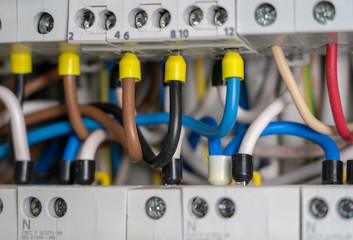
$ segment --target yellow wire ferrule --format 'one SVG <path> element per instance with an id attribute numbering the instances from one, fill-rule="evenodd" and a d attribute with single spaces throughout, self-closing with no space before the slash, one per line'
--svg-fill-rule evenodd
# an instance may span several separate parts
<path id="1" fill-rule="evenodd" d="M 72 75 L 76 76 L 80 75 L 80 71 L 79 62 L 80 62 L 78 54 L 73 52 L 65 52 L 61 54 L 60 54 L 59 58 L 58 67 L 58 71 L 60 76 L 68 75 Z"/>
<path id="2" fill-rule="evenodd" d="M 243 60 L 240 55 L 236 52 L 227 52 L 222 61 L 222 78 L 225 82 L 228 78 L 233 77 L 237 77 L 241 80 L 245 79 L 244 78 L 244 64 Z"/>
<path id="3" fill-rule="evenodd" d="M 183 57 L 179 55 L 171 55 L 173 56 L 169 56 L 166 62 L 165 67 L 165 82 L 168 83 L 171 81 L 180 81 L 183 83 L 185 82 L 186 74 L 186 64 Z"/>
<path id="4" fill-rule="evenodd" d="M 24 74 L 31 73 L 32 71 L 32 61 L 31 54 L 29 53 L 13 53 L 10 55 L 11 63 L 11 70 L 13 74 Z"/>
<path id="5" fill-rule="evenodd" d="M 119 80 L 122 81 L 126 78 L 134 78 L 135 80 L 135 82 L 139 82 L 141 79 L 141 71 L 140 62 L 136 56 L 137 55 L 135 55 L 131 53 L 125 53 L 119 63 Z"/>

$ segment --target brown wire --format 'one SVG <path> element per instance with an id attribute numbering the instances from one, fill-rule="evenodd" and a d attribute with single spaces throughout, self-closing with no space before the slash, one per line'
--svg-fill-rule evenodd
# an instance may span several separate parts
<path id="1" fill-rule="evenodd" d="M 14 169 L 11 165 L 6 171 L 5 173 L 1 175 L 0 180 L 0 184 L 7 184 L 11 183 L 11 182 L 13 178 Z"/>
<path id="2" fill-rule="evenodd" d="M 38 76 L 33 79 L 27 81 L 25 87 L 24 93 L 25 97 L 32 95 L 34 93 L 35 93 L 49 85 L 60 80 L 60 76 L 58 74 L 58 69 L 56 68 L 54 68 Z"/>
<path id="3" fill-rule="evenodd" d="M 124 130 L 120 124 L 119 124 L 107 114 L 99 109 L 95 107 L 87 105 L 78 105 L 78 112 L 83 115 L 91 118 L 95 120 L 101 124 L 107 129 L 113 133 L 115 140 L 120 142 L 124 148 L 126 148 Z M 27 126 L 28 126 L 44 121 L 64 116 L 68 114 L 68 107 L 65 105 L 60 105 L 55 107 L 44 110 L 25 116 L 25 122 Z M 8 133 L 8 128 L 9 127 L 5 126 L 0 129 L 0 136 Z"/>
<path id="4" fill-rule="evenodd" d="M 138 136 L 136 127 L 135 114 L 135 78 L 123 78 L 122 90 L 123 100 L 122 102 L 123 106 L 123 123 L 125 136 L 125 140 L 127 144 L 127 151 L 131 161 L 136 162 L 140 161 L 142 158 L 142 152 L 140 142 Z"/>
<path id="5" fill-rule="evenodd" d="M 137 106 L 137 112 L 139 113 L 143 113 L 147 112 L 147 111 L 151 105 L 155 102 L 159 95 L 160 85 L 159 80 L 160 82 L 160 70 L 159 63 L 153 62 L 155 63 L 151 63 L 152 65 L 152 83 L 146 98 L 138 108 Z"/>
<path id="6" fill-rule="evenodd" d="M 63 78 L 65 94 L 65 96 L 68 112 L 69 119 L 77 136 L 82 140 L 84 140 L 88 137 L 89 133 L 89 132 L 86 128 L 83 123 L 81 114 L 79 110 L 79 106 L 77 97 L 76 78 L 75 76 L 69 75 L 64 75 Z"/>
<path id="7" fill-rule="evenodd" d="M 49 85 L 59 80 L 60 80 L 60 76 L 58 74 L 58 68 L 54 68 L 30 80 L 26 81 L 24 93 L 24 96 L 27 97 L 39 91 Z M 6 87 L 12 90 L 13 90 L 14 86 L 14 82 L 15 80 L 14 75 L 11 75 Z M 4 106 L 2 102 L 0 102 L 0 111 L 4 110 Z"/>

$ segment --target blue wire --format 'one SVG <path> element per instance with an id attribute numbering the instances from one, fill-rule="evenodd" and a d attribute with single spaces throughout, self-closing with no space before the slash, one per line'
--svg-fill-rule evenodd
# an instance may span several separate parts
<path id="1" fill-rule="evenodd" d="M 81 142 L 77 135 L 75 133 L 71 133 L 69 137 L 65 146 L 62 158 L 63 161 L 75 161 L 77 155 Z"/>
<path id="2" fill-rule="evenodd" d="M 304 138 L 313 142 L 319 145 L 323 149 L 325 153 L 326 159 L 331 160 L 340 160 L 340 154 L 336 144 L 331 138 L 315 131 L 303 124 L 285 121 L 278 121 L 276 122 L 271 122 L 266 128 L 261 135 L 261 137 L 264 136 L 272 135 L 276 134 L 281 135 L 291 135 Z M 224 150 L 223 154 L 229 156 L 233 154 L 238 152 L 241 142 L 246 132 L 246 130 L 234 137 L 233 139 Z"/>
<path id="3" fill-rule="evenodd" d="M 239 98 L 239 78 L 228 78 L 227 85 L 227 98 L 223 118 L 221 122 L 218 127 L 213 127 L 199 121 L 193 118 L 183 114 L 182 124 L 198 134 L 204 136 L 208 138 L 221 138 L 228 134 L 228 132 L 232 130 L 236 120 Z M 146 125 L 167 124 L 169 121 L 169 113 L 154 113 L 150 114 L 136 115 L 136 121 L 138 125 Z"/>
<path id="4" fill-rule="evenodd" d="M 69 121 L 63 121 L 61 122 L 55 123 L 29 132 L 27 135 L 29 147 L 39 142 L 47 140 L 61 136 L 66 135 L 74 131 Z M 88 118 L 84 118 L 83 121 L 86 128 L 90 130 L 99 128 L 103 128 L 100 124 L 93 120 Z M 4 143 L 0 145 L 0 159 L 1 159 L 8 155 L 9 153 L 8 143 Z"/>
<path id="5" fill-rule="evenodd" d="M 115 177 L 119 169 L 119 167 L 121 160 L 120 150 L 118 145 L 116 144 L 115 144 L 110 147 L 111 159 L 113 161 L 111 161 L 113 177 Z"/>
<path id="6" fill-rule="evenodd" d="M 227 98 L 223 118 L 219 126 L 213 127 L 192 118 L 184 114 L 182 119 L 183 125 L 189 128 L 193 131 L 208 138 L 222 138 L 233 128 L 236 118 L 239 99 L 239 78 L 228 78 L 227 87 Z M 60 136 L 69 134 L 74 130 L 68 121 L 64 121 L 40 128 L 32 131 L 27 134 L 30 146 L 36 143 Z M 144 125 L 167 124 L 169 121 L 169 113 L 154 113 L 150 114 L 140 115 L 136 116 L 136 121 L 138 125 Z M 93 120 L 86 118 L 84 122 L 87 129 L 91 129 L 102 128 L 102 126 Z M 9 152 L 7 143 L 5 143 L 0 145 L 0 159 L 6 156 Z"/>
<path id="7" fill-rule="evenodd" d="M 116 144 L 115 144 L 110 147 L 111 164 L 113 177 L 115 177 L 118 171 L 120 162 L 121 162 L 120 150 L 118 145 Z M 119 104 L 118 103 L 115 89 L 110 89 L 109 92 L 109 102 L 115 105 Z M 78 152 L 78 147 L 77 150 Z"/>
<path id="8" fill-rule="evenodd" d="M 116 105 L 118 103 L 117 101 L 115 89 L 109 89 L 109 102 Z"/>
<path id="9" fill-rule="evenodd" d="M 239 106 L 246 110 L 249 109 L 248 98 L 246 81 L 241 81 L 240 84 L 240 91 L 239 102 Z M 236 135 L 249 127 L 247 126 L 249 125 L 238 122 L 235 125 L 234 131 L 234 135 Z"/>
<path id="10" fill-rule="evenodd" d="M 50 168 L 54 163 L 55 162 L 60 151 L 60 143 L 61 139 L 60 138 L 56 138 L 50 141 L 50 142 L 38 160 L 35 165 L 35 172 L 39 173 L 48 171 Z"/>
<path id="11" fill-rule="evenodd" d="M 165 62 L 167 61 L 161 61 L 160 64 L 160 90 L 159 95 L 160 109 L 163 110 L 164 110 L 164 100 L 165 96 L 164 79 L 164 72 Z"/>
<path id="12" fill-rule="evenodd" d="M 215 155 L 220 155 L 222 154 L 222 150 L 221 139 L 217 138 L 209 138 L 208 141 L 209 154 L 210 156 Z M 200 120 L 203 122 L 213 127 L 216 127 L 217 125 L 217 123 L 213 118 L 209 117 L 204 117 Z"/>

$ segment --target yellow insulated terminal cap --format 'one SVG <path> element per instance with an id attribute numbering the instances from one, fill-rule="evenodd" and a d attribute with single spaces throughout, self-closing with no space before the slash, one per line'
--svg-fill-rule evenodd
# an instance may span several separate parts
<path id="1" fill-rule="evenodd" d="M 31 73 L 32 71 L 32 61 L 31 54 L 25 53 L 26 54 L 18 53 L 14 53 L 10 55 L 11 63 L 11 70 L 13 74 L 24 74 Z"/>
<path id="2" fill-rule="evenodd" d="M 131 53 L 125 53 L 119 63 L 119 80 L 121 81 L 126 78 L 135 78 L 135 82 L 139 82 L 141 79 L 141 71 L 140 62 L 136 56 L 137 55 L 135 55 Z"/>
<path id="3" fill-rule="evenodd" d="M 73 75 L 77 76 L 80 75 L 80 71 L 79 62 L 80 62 L 79 57 L 76 53 L 72 52 L 65 52 L 61 54 L 60 54 L 59 58 L 58 67 L 58 71 L 60 76 L 67 75 Z"/>
<path id="4" fill-rule="evenodd" d="M 245 79 L 244 78 L 244 65 L 243 60 L 239 54 L 235 52 L 227 52 L 222 61 L 222 78 L 225 82 L 228 78 L 233 77 L 237 77 L 241 80 Z"/>
<path id="5" fill-rule="evenodd" d="M 186 72 L 186 64 L 182 56 L 178 55 L 176 56 L 169 56 L 166 62 L 165 67 L 165 82 L 168 83 L 170 82 L 168 81 L 180 81 L 184 83 L 185 82 Z"/>

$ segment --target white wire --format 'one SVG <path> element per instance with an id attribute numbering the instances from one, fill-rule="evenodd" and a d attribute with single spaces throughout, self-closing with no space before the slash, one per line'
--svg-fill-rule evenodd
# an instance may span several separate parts
<path id="1" fill-rule="evenodd" d="M 26 131 L 26 127 L 21 107 L 15 95 L 6 87 L 0 86 L 0 99 L 4 104 L 10 115 L 12 139 L 14 147 L 14 153 L 17 160 L 26 161 L 30 161 L 30 155 Z"/>
<path id="2" fill-rule="evenodd" d="M 194 172 L 200 176 L 206 179 L 207 179 L 208 175 L 208 167 L 203 161 L 204 144 L 199 143 L 194 151 L 187 140 L 185 140 L 183 146 L 181 150 L 181 153 L 184 159 Z"/>
<path id="3" fill-rule="evenodd" d="M 109 139 L 111 136 L 107 131 L 100 129 L 92 132 L 88 137 L 83 144 L 79 155 L 79 159 L 88 160 L 94 160 L 95 155 L 100 144 L 107 139 Z"/>
<path id="4" fill-rule="evenodd" d="M 199 119 L 210 114 L 210 108 L 214 106 L 214 102 L 217 97 L 217 88 L 212 86 L 210 84 L 206 95 L 204 99 L 201 103 L 191 115 L 192 116 L 196 119 Z"/>
<path id="5" fill-rule="evenodd" d="M 60 104 L 58 101 L 54 100 L 33 100 L 31 101 L 25 101 L 23 104 L 23 113 L 25 116 L 36 112 L 51 108 L 59 105 Z M 7 125 L 10 120 L 9 112 L 5 111 L 0 114 L 0 127 Z"/>
<path id="6" fill-rule="evenodd" d="M 126 180 L 130 169 L 131 163 L 129 159 L 128 154 L 124 153 L 122 153 L 122 162 L 120 166 L 117 174 L 115 178 L 114 183 L 116 185 L 120 185 L 124 184 Z"/>
<path id="7" fill-rule="evenodd" d="M 184 170 L 183 173 L 183 181 L 184 181 L 189 184 L 198 185 L 205 185 L 209 184 L 208 181 L 196 175 Z"/>
<path id="8" fill-rule="evenodd" d="M 252 155 L 254 148 L 259 137 L 266 127 L 271 121 L 274 118 L 283 111 L 284 108 L 291 102 L 291 98 L 289 92 L 287 91 L 277 99 L 273 102 L 266 108 L 262 112 L 250 126 L 245 135 L 243 139 L 239 149 L 239 153 L 243 153 L 247 154 Z"/>

